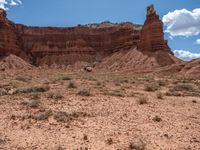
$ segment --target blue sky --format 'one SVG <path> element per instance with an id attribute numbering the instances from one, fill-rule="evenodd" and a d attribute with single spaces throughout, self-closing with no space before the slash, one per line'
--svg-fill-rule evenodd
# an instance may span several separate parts
<path id="1" fill-rule="evenodd" d="M 174 50 L 179 50 L 188 51 L 192 53 L 200 53 L 200 43 L 197 45 L 197 39 L 200 39 L 200 14 L 194 23 L 191 23 L 190 19 L 194 20 L 195 19 L 187 16 L 192 14 L 195 18 L 197 13 L 189 14 L 195 9 L 200 8 L 200 0 L 134 0 L 21 0 L 22 4 L 21 5 L 19 0 L 7 0 L 8 4 L 3 6 L 9 8 L 8 13 L 8 18 L 14 22 L 32 26 L 73 26 L 79 24 L 83 24 L 100 22 L 105 21 L 117 22 L 130 21 L 139 24 L 143 24 L 145 19 L 146 11 L 146 7 L 150 4 L 154 4 L 157 11 L 161 18 L 166 15 L 170 12 L 174 12 L 176 10 L 181 10 L 185 9 L 189 12 L 180 11 L 182 14 L 175 12 L 174 19 L 169 21 L 170 15 L 168 15 L 168 22 L 166 21 L 165 29 L 169 29 L 169 33 L 166 33 L 165 36 L 169 41 L 170 47 Z M 184 33 L 188 29 L 193 30 L 195 25 L 195 32 L 190 35 Z M 183 27 L 183 30 L 176 32 L 177 27 Z M 182 20 L 189 20 L 184 25 Z M 11 6 L 9 6 L 10 2 L 16 2 Z M 0 0 L 0 4 L 1 3 L 6 0 Z M 14 5 L 18 5 L 17 7 L 13 7 Z M 174 22 L 177 25 L 173 26 Z M 181 34 L 181 31 L 185 34 Z M 190 59 L 189 57 L 184 59 Z"/>

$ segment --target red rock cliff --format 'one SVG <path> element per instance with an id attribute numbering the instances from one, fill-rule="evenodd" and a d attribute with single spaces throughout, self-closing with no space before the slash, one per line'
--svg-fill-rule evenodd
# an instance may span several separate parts
<path id="1" fill-rule="evenodd" d="M 67 28 L 45 27 L 30 27 L 13 23 L 6 18 L 6 12 L 0 8 L 0 55 L 14 54 L 24 59 L 28 58 L 30 62 L 36 65 L 41 65 L 45 64 L 49 65 L 56 64 L 62 65 L 66 65 L 74 63 L 78 61 L 83 61 L 92 62 L 101 60 L 101 59 L 114 53 L 115 52 L 123 50 L 125 51 L 138 46 L 138 50 L 144 51 L 153 52 L 161 50 L 171 53 L 171 51 L 167 44 L 167 41 L 164 40 L 163 25 L 162 21 L 160 20 L 152 5 L 147 10 L 147 18 L 143 27 L 140 25 L 136 25 L 129 23 L 115 24 L 105 23 L 98 25 L 89 25 Z"/>
<path id="2" fill-rule="evenodd" d="M 147 6 L 147 11 L 146 20 L 143 27 L 141 31 L 141 35 L 139 44 L 138 45 L 138 49 L 142 51 L 146 51 L 155 52 L 160 50 L 165 51 L 171 53 L 172 53 L 170 48 L 169 48 L 167 40 L 164 40 L 163 23 L 159 18 L 159 17 L 154 9 L 154 6 L 152 5 L 148 7 Z"/>
<path id="3" fill-rule="evenodd" d="M 21 48 L 22 43 L 20 43 L 19 36 L 17 33 L 17 31 L 14 26 L 16 26 L 6 18 L 6 12 L 2 9 L 0 9 L 0 53 L 1 57 L 3 55 L 14 54 L 23 57 L 25 57 L 25 55 Z"/>

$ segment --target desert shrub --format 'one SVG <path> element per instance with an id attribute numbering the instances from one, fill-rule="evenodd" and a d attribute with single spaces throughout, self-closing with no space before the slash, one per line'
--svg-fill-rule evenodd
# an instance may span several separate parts
<path id="1" fill-rule="evenodd" d="M 144 96 L 140 96 L 142 97 L 139 97 L 138 102 L 139 105 L 143 105 L 148 103 L 148 97 Z"/>
<path id="2" fill-rule="evenodd" d="M 16 77 L 15 81 L 16 80 L 24 82 L 28 82 L 32 80 L 32 77 L 30 76 L 20 76 Z"/>
<path id="3" fill-rule="evenodd" d="M 192 100 L 192 103 L 197 103 L 197 101 L 196 100 Z"/>
<path id="4" fill-rule="evenodd" d="M 32 93 L 43 92 L 47 92 L 49 90 L 49 86 L 33 86 L 29 87 L 19 88 L 15 91 L 15 94 L 26 93 Z"/>
<path id="5" fill-rule="evenodd" d="M 129 80 L 127 79 L 123 79 L 125 80 L 121 80 L 121 83 L 129 83 Z"/>
<path id="6" fill-rule="evenodd" d="M 161 92 L 157 92 L 156 95 L 158 99 L 163 99 L 163 94 Z"/>
<path id="7" fill-rule="evenodd" d="M 99 86 L 101 85 L 101 82 L 97 82 L 96 85 Z"/>
<path id="8" fill-rule="evenodd" d="M 168 91 L 167 91 L 165 95 L 168 96 L 178 96 L 176 97 L 181 96 L 183 95 L 179 92 L 170 90 Z"/>
<path id="9" fill-rule="evenodd" d="M 187 83 L 183 83 L 175 85 L 172 89 L 172 91 L 188 91 L 193 92 L 191 91 L 196 91 L 196 90 L 193 84 Z"/>
<path id="10" fill-rule="evenodd" d="M 0 96 L 8 95 L 8 92 L 4 89 L 1 88 L 0 91 Z"/>
<path id="11" fill-rule="evenodd" d="M 91 94 L 90 90 L 86 89 L 84 89 L 80 90 L 77 94 L 77 95 L 84 96 L 91 96 Z"/>
<path id="12" fill-rule="evenodd" d="M 200 96 L 200 91 L 194 84 L 188 83 L 180 83 L 176 85 L 175 85 L 169 89 L 166 93 L 167 96 Z"/>
<path id="13" fill-rule="evenodd" d="M 115 90 L 107 94 L 108 95 L 118 97 L 125 97 L 125 95 L 123 91 L 124 90 Z"/>
<path id="14" fill-rule="evenodd" d="M 144 91 L 152 92 L 157 91 L 159 89 L 159 85 L 156 83 L 148 83 L 150 84 L 146 84 L 144 88 L 146 90 Z"/>
<path id="15" fill-rule="evenodd" d="M 49 111 L 42 112 L 33 116 L 33 119 L 40 121 L 46 120 L 52 115 L 52 111 L 51 110 L 47 110 Z"/>
<path id="16" fill-rule="evenodd" d="M 159 86 L 165 86 L 166 84 L 167 83 L 163 80 L 158 80 L 157 82 Z"/>
<path id="17" fill-rule="evenodd" d="M 27 105 L 30 107 L 35 109 L 39 107 L 40 105 L 40 101 L 38 100 L 31 100 Z"/>
<path id="18" fill-rule="evenodd" d="M 113 138 L 108 138 L 106 141 L 106 142 L 108 145 L 112 145 L 114 143 L 112 139 Z"/>
<path id="19" fill-rule="evenodd" d="M 58 121 L 59 122 L 65 122 L 63 123 L 68 122 L 69 122 L 74 120 L 80 117 L 83 117 L 90 116 L 85 113 L 81 112 L 74 112 L 70 113 L 59 111 L 61 112 L 56 112 L 54 115 L 54 119 Z"/>
<path id="20" fill-rule="evenodd" d="M 145 150 L 146 148 L 144 147 L 146 147 L 144 142 L 141 140 L 137 141 L 139 142 L 134 142 L 129 144 L 129 149 L 132 150 Z"/>
<path id="21" fill-rule="evenodd" d="M 68 85 L 68 88 L 77 88 L 74 82 L 70 82 Z"/>
<path id="22" fill-rule="evenodd" d="M 72 78 L 68 76 L 65 76 L 60 79 L 64 80 L 72 80 Z"/>
<path id="23" fill-rule="evenodd" d="M 41 98 L 39 94 L 38 93 L 34 93 L 32 96 L 32 99 L 35 100 L 39 100 Z"/>
<path id="24" fill-rule="evenodd" d="M 56 149 L 55 147 L 55 150 L 66 150 L 66 149 L 60 146 L 59 145 Z"/>
<path id="25" fill-rule="evenodd" d="M 55 99 L 56 100 L 63 99 L 65 97 L 59 92 L 53 92 L 55 93 L 51 92 L 49 94 L 48 92 L 47 98 Z"/>
<path id="26" fill-rule="evenodd" d="M 162 120 L 159 116 L 155 116 L 152 120 L 155 122 L 161 122 Z"/>

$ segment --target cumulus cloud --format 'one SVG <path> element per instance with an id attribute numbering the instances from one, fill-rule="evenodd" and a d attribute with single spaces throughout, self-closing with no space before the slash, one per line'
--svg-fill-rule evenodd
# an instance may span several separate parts
<path id="1" fill-rule="evenodd" d="M 196 42 L 196 44 L 200 44 L 200 39 L 197 39 Z"/>
<path id="2" fill-rule="evenodd" d="M 163 19 L 162 19 L 164 24 L 167 28 L 165 32 L 169 33 L 172 36 L 187 36 L 198 35 L 200 32 L 200 8 L 198 8 L 191 11 L 187 10 L 188 9 L 177 10 L 170 12 L 164 16 L 163 15 Z"/>
<path id="3" fill-rule="evenodd" d="M 175 56 L 183 60 L 188 61 L 192 60 L 193 59 L 200 58 L 200 53 L 192 53 L 188 51 L 182 50 L 174 50 L 174 52 Z"/>
<path id="4" fill-rule="evenodd" d="M 16 6 L 22 4 L 22 1 L 20 0 L 0 0 L 0 8 L 5 9 L 3 10 L 7 10 L 9 6 Z"/>

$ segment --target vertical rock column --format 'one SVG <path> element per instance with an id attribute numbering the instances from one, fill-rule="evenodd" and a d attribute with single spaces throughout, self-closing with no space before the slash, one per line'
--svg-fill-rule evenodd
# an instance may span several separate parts
<path id="1" fill-rule="evenodd" d="M 155 10 L 154 11 L 154 6 L 152 5 L 148 7 L 147 6 L 147 11 L 146 20 L 143 27 L 141 31 L 141 36 L 140 41 L 138 45 L 138 49 L 142 51 L 147 51 L 152 52 L 161 51 L 159 50 L 165 51 L 171 53 L 172 53 L 167 43 L 167 40 L 164 40 L 163 23 L 159 18 L 159 14 L 158 16 Z"/>
<path id="2" fill-rule="evenodd" d="M 6 17 L 6 12 L 2 9 L 0 9 L 0 54 L 1 56 L 5 56 L 10 54 L 14 54 L 19 56 L 21 53 L 19 45 L 19 42 L 17 36 L 15 32 L 14 25 L 13 27 L 12 22 L 8 21 L 8 19 Z"/>

